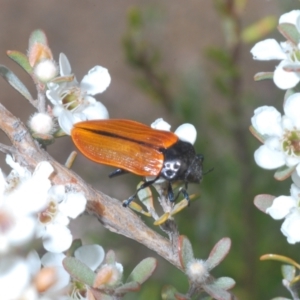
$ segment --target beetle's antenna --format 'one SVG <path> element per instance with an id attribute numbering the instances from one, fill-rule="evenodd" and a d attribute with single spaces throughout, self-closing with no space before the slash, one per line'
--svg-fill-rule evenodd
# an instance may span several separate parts
<path id="1" fill-rule="evenodd" d="M 214 167 L 213 167 L 207 171 L 202 174 L 205 175 L 213 171 L 214 169 Z"/>

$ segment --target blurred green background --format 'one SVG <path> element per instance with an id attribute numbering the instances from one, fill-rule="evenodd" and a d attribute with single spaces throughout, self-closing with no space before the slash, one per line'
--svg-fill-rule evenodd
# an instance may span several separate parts
<path id="1" fill-rule="evenodd" d="M 56 1 L 52 0 L 10 1 L 0 0 L 0 62 L 13 70 L 23 81 L 34 95 L 34 86 L 25 73 L 6 57 L 6 50 L 27 51 L 29 33 L 38 28 L 45 30 L 55 58 L 63 51 L 68 57 L 78 81 L 96 64 L 108 68 L 112 78 L 112 83 L 106 92 L 97 97 L 109 109 L 111 118 L 129 118 L 148 124 L 161 116 L 171 124 L 173 130 L 184 122 L 194 123 L 198 132 L 196 150 L 205 156 L 204 171 L 214 167 L 214 171 L 206 175 L 200 186 L 191 186 L 191 192 L 201 193 L 201 197 L 176 217 L 180 232 L 191 239 L 196 257 L 205 259 L 216 242 L 226 236 L 232 238 L 232 249 L 224 262 L 213 271 L 214 276 L 229 276 L 235 279 L 237 284 L 233 291 L 242 300 L 267 299 L 280 295 L 289 297 L 281 284 L 280 262 L 260 262 L 259 257 L 266 253 L 278 253 L 298 260 L 299 245 L 289 245 L 280 231 L 281 222 L 273 220 L 256 209 L 253 204 L 254 195 L 265 193 L 276 195 L 289 194 L 290 182 L 275 182 L 272 172 L 261 169 L 254 164 L 253 152 L 260 145 L 249 132 L 250 119 L 256 106 L 272 105 L 281 110 L 284 92 L 276 88 L 272 81 L 253 82 L 254 74 L 261 71 L 273 71 L 277 62 L 254 62 L 249 51 L 256 41 L 271 37 L 284 40 L 276 30 L 277 18 L 283 13 L 299 7 L 299 1 L 279 1 L 167 0 L 163 1 L 131 0 L 124 1 L 114 0 L 72 0 Z M 116 250 L 118 260 L 123 264 L 126 276 L 140 260 L 148 256 L 158 257 L 142 245 L 107 231 L 91 216 L 83 216 L 71 224 L 75 237 L 84 237 L 84 243 L 98 242 L 106 249 Z M 108 180 L 107 175 L 112 169 L 91 163 L 79 154 L 74 169 L 89 183 L 113 197 L 124 199 L 131 195 L 139 179 L 130 175 Z M 162 285 L 171 284 L 183 293 L 187 291 L 188 284 L 184 275 L 159 257 L 159 267 L 138 294 L 129 294 L 126 299 L 159 299 Z M 33 112 L 32 107 L 4 82 L 0 80 L 1 102 L 24 122 Z M 49 147 L 49 152 L 62 164 L 74 148 L 69 138 L 64 138 Z M 255 27 L 248 27 L 266 17 L 270 17 Z M 1 166 L 5 171 L 4 155 L 0 154 Z M 2 132 L 0 138 L 1 142 L 8 142 Z"/>

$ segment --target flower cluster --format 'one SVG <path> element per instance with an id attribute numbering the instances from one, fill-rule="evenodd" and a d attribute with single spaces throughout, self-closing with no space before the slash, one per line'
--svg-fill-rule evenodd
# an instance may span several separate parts
<path id="1" fill-rule="evenodd" d="M 39 111 L 33 115 L 28 123 L 29 128 L 36 139 L 47 141 L 52 140 L 53 135 L 70 134 L 73 124 L 77 122 L 96 119 L 105 119 L 109 117 L 108 111 L 105 106 L 94 98 L 94 96 L 105 91 L 110 84 L 111 78 L 107 69 L 98 65 L 92 68 L 83 78 L 79 83 L 73 73 L 68 59 L 64 53 L 60 54 L 58 64 L 54 59 L 45 34 L 41 30 L 36 30 L 31 34 L 27 56 L 17 51 L 8 51 L 8 55 L 19 63 L 32 77 L 38 88 L 39 93 L 37 102 L 34 101 L 27 90 L 23 87 L 19 90 Z M 43 100 L 46 97 L 53 105 L 46 110 L 46 106 Z"/>
<path id="2" fill-rule="evenodd" d="M 275 84 L 281 89 L 287 89 L 295 87 L 300 82 L 300 45 L 300 10 L 296 10 L 283 14 L 280 18 L 278 27 L 280 31 L 287 40 L 283 42 L 279 43 L 274 39 L 268 39 L 258 42 L 251 50 L 254 59 L 259 60 L 280 60 L 279 64 L 274 71 L 273 78 Z"/>
<path id="3" fill-rule="evenodd" d="M 275 178 L 279 180 L 283 180 L 291 176 L 293 180 L 291 187 L 290 196 L 283 196 L 275 197 L 266 209 L 261 209 L 273 218 L 277 220 L 284 219 L 281 229 L 282 233 L 287 237 L 287 241 L 292 244 L 300 242 L 300 175 L 300 93 L 296 93 L 292 90 L 287 90 L 283 104 L 283 115 L 275 107 L 269 106 L 262 106 L 254 110 L 254 115 L 251 120 L 252 125 L 251 130 L 254 135 L 262 144 L 254 153 L 255 162 L 261 167 L 265 169 L 278 169 L 275 174 Z M 280 43 L 273 39 L 267 39 L 256 44 L 251 51 L 255 59 L 262 60 L 266 60 L 277 59 L 281 61 L 274 71 L 273 76 L 274 83 L 281 89 L 290 89 L 296 86 L 300 80 L 300 45 L 300 10 L 295 10 L 281 16 L 279 20 L 279 30 L 287 40 Z M 265 74 L 261 73 L 262 78 Z"/>
<path id="4" fill-rule="evenodd" d="M 85 197 L 80 193 L 70 192 L 66 192 L 64 186 L 52 186 L 49 177 L 54 170 L 52 166 L 46 161 L 39 163 L 33 173 L 28 170 L 13 160 L 11 156 L 7 155 L 6 162 L 13 169 L 6 177 L 0 169 L 0 255 L 6 259 L 0 259 L 0 299 L 18 299 L 33 294 L 38 294 L 49 287 L 42 287 L 37 283 L 39 278 L 41 282 L 49 281 L 49 285 L 53 287 L 55 282 L 64 282 L 59 279 L 59 272 L 53 272 L 49 264 L 47 269 L 41 269 L 41 263 L 36 253 L 31 251 L 26 257 L 18 254 L 16 250 L 32 243 L 39 237 L 42 238 L 44 249 L 57 254 L 68 249 L 72 242 L 72 236 L 70 231 L 67 227 L 70 218 L 75 218 L 84 211 L 86 203 Z M 50 295 L 44 299 L 52 299 Z"/>

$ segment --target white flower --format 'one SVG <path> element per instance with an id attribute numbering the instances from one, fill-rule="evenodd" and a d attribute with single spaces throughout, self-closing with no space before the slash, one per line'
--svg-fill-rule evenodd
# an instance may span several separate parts
<path id="1" fill-rule="evenodd" d="M 70 218 L 75 218 L 84 211 L 86 204 L 86 199 L 82 193 L 65 192 L 65 187 L 61 185 L 54 186 L 49 190 L 48 197 L 48 207 L 39 215 L 40 225 L 39 236 L 42 236 L 44 248 L 49 251 L 58 253 L 67 250 L 70 246 L 72 242 L 72 235 L 70 231 L 67 227 L 70 221 Z"/>
<path id="2" fill-rule="evenodd" d="M 0 170 L 0 253 L 9 251 L 10 247 L 19 245 L 25 243 L 34 237 L 37 223 L 37 213 L 44 209 L 47 203 L 47 193 L 51 186 L 51 182 L 48 178 L 53 171 L 52 166 L 47 162 L 42 162 L 38 164 L 32 175 L 26 168 L 21 167 L 18 163 L 14 162 L 11 156 L 7 155 L 6 161 L 13 169 L 6 179 Z"/>
<path id="3" fill-rule="evenodd" d="M 251 120 L 253 128 L 263 137 L 264 144 L 255 151 L 254 156 L 256 163 L 261 167 L 267 169 L 275 169 L 285 165 L 289 167 L 297 166 L 300 161 L 300 93 L 295 93 L 287 98 L 284 104 L 284 109 L 285 115 L 281 116 L 281 114 L 273 107 L 266 106 L 260 107 L 254 111 L 254 115 Z"/>
<path id="4" fill-rule="evenodd" d="M 277 220 L 285 218 L 281 228 L 282 233 L 286 236 L 289 243 L 293 244 L 300 241 L 300 206 L 299 208 L 300 200 L 300 189 L 294 184 L 292 184 L 290 192 L 292 196 L 280 196 L 274 199 L 272 204 L 266 211 L 273 219 Z"/>
<path id="5" fill-rule="evenodd" d="M 299 83 L 300 79 L 300 71 L 299 73 L 300 65 L 299 54 L 300 50 L 299 45 L 300 40 L 296 45 L 289 41 L 280 43 L 273 39 L 267 39 L 257 43 L 251 50 L 254 59 L 259 60 L 281 60 L 281 61 L 274 71 L 273 79 L 275 84 L 282 89 L 288 89 L 293 87 Z M 300 10 L 295 10 L 281 16 L 279 20 L 279 24 L 288 23 L 294 25 L 296 29 L 300 33 L 299 21 L 300 23 Z M 289 71 L 285 70 L 285 67 L 289 69 Z"/>
<path id="6" fill-rule="evenodd" d="M 89 71 L 84 77 L 80 83 L 77 82 L 76 78 L 72 78 L 71 67 L 67 58 L 62 52 L 59 60 L 61 80 L 57 80 L 48 84 L 48 91 L 46 92 L 47 98 L 51 101 L 54 106 L 53 109 L 53 113 L 58 119 L 59 124 L 63 131 L 69 134 L 73 124 L 81 121 L 97 119 L 107 119 L 109 116 L 107 109 L 102 103 L 97 101 L 93 96 L 100 93 L 104 92 L 110 84 L 111 78 L 108 72 L 108 70 L 100 66 L 96 66 Z"/>

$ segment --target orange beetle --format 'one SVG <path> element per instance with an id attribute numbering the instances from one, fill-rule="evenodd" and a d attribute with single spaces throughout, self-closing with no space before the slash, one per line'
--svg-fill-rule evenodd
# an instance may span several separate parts
<path id="1" fill-rule="evenodd" d="M 136 196 L 138 191 L 155 183 L 159 178 L 163 178 L 168 181 L 168 196 L 170 201 L 175 201 L 174 193 L 172 189 L 171 182 L 178 181 L 183 181 L 185 185 L 185 189 L 180 189 L 187 200 L 190 200 L 186 191 L 188 183 L 199 183 L 202 178 L 202 170 L 203 156 L 195 153 L 195 150 L 192 144 L 181 140 L 174 133 L 167 131 L 153 129 L 148 126 L 131 120 L 119 119 L 107 119 L 105 120 L 95 120 L 80 122 L 75 124 L 71 132 L 71 136 L 74 143 L 81 153 L 91 160 L 101 164 L 109 165 L 118 168 L 108 176 L 112 177 L 129 172 L 143 177 L 154 176 L 153 180 L 145 181 L 134 194 L 122 204 L 126 207 Z"/>

